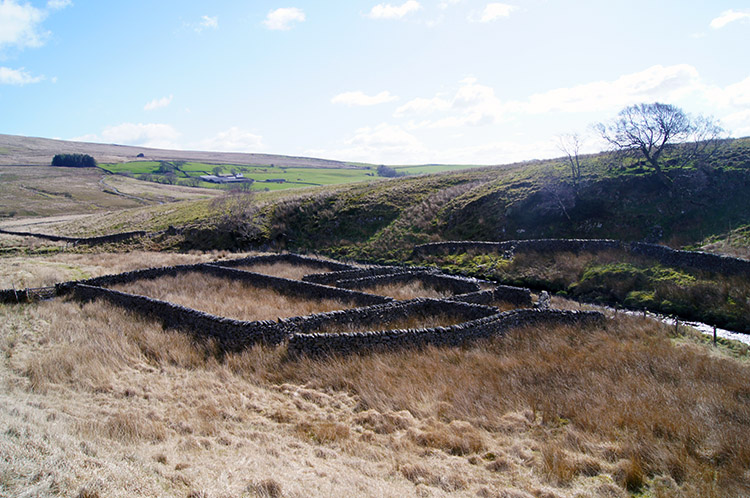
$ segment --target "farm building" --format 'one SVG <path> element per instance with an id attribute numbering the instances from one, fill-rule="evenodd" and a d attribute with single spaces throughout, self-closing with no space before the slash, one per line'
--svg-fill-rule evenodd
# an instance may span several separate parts
<path id="1" fill-rule="evenodd" d="M 250 183 L 255 180 L 249 178 L 245 178 L 242 173 L 239 173 L 235 175 L 226 175 L 228 176 L 220 175 L 201 175 L 200 178 L 203 181 L 222 184 L 227 183 Z"/>

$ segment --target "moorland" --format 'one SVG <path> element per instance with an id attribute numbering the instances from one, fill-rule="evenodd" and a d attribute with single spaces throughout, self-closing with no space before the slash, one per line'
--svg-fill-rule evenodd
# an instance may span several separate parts
<path id="1" fill-rule="evenodd" d="M 270 191 L 166 185 L 119 173 L 106 165 L 143 161 L 249 168 L 299 166 L 368 173 L 367 166 L 297 158 L 213 155 L 76 144 L 12 137 L 0 145 L 1 229 L 84 237 L 143 229 L 148 235 L 104 245 L 74 244 L 0 233 L 0 288 L 38 287 L 146 267 L 221 260 L 264 251 L 300 251 L 363 264 L 429 265 L 472 276 L 552 292 L 554 308 L 603 310 L 607 325 L 527 327 L 479 344 L 326 358 L 287 358 L 283 347 L 259 346 L 225 355 L 155 321 L 100 301 L 83 304 L 67 298 L 19 304 L 1 304 L 2 330 L 0 473 L 1 493 L 16 496 L 503 496 L 741 496 L 750 492 L 750 397 L 748 347 L 726 340 L 713 345 L 697 331 L 599 308 L 601 303 L 672 313 L 746 331 L 750 291 L 745 278 L 662 264 L 616 252 L 573 252 L 462 253 L 420 258 L 411 251 L 416 244 L 453 240 L 495 241 L 543 238 L 603 238 L 657 243 L 683 249 L 746 257 L 750 211 L 750 139 L 724 140 L 708 161 L 664 167 L 673 184 L 666 188 L 640 160 L 611 153 L 581 156 L 581 178 L 571 178 L 566 158 L 446 171 L 388 179 L 367 175 L 355 184 L 323 179 L 326 185 Z M 223 316 L 264 319 L 335 309 L 347 303 L 296 301 L 213 280 L 167 280 L 122 289 L 164 297 Z M 49 168 L 49 158 L 58 151 L 95 154 L 102 168 Z M 404 300 L 436 290 L 395 287 L 379 289 L 379 293 Z M 273 266 L 253 270 L 298 279 L 310 269 Z"/>

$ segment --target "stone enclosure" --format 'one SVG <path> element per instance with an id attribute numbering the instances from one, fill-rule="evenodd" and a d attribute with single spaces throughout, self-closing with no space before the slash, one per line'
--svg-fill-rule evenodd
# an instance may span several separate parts
<path id="1" fill-rule="evenodd" d="M 199 264 L 153 268 L 58 284 L 54 289 L 57 296 L 67 295 L 82 302 L 102 299 L 133 312 L 157 319 L 167 328 L 185 331 L 199 341 L 212 340 L 223 352 L 240 351 L 255 344 L 286 345 L 289 357 L 361 353 L 433 346 L 460 346 L 476 340 L 501 335 L 510 329 L 535 324 L 570 324 L 601 323 L 605 318 L 598 312 L 575 312 L 534 308 L 529 289 L 492 285 L 482 291 L 479 281 L 442 274 L 434 270 L 378 266 L 363 268 L 332 261 L 291 254 L 278 254 Z M 195 272 L 241 282 L 252 287 L 311 300 L 336 299 L 351 303 L 354 308 L 274 320 L 243 321 L 214 315 L 161 300 L 111 289 L 113 285 Z M 367 289 L 383 283 L 398 284 L 415 281 L 448 295 L 442 299 L 420 298 L 400 301 L 389 297 L 366 293 Z M 297 280 L 242 270 L 237 267 L 280 262 L 321 270 Z M 417 321 L 437 316 L 450 316 L 452 325 L 426 328 L 390 329 L 390 324 L 409 319 Z M 504 312 L 490 305 L 500 301 L 522 308 Z M 348 333 L 348 327 L 360 331 Z"/>

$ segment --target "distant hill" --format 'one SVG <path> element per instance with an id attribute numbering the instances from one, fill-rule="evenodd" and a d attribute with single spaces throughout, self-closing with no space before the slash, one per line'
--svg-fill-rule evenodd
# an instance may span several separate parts
<path id="1" fill-rule="evenodd" d="M 79 142 L 0 134 L 0 165 L 49 165 L 54 154 L 69 154 L 78 153 L 91 155 L 100 163 L 114 163 L 139 160 L 164 161 L 190 161 L 217 164 L 235 164 L 239 165 L 270 164 L 293 167 L 342 168 L 360 168 L 357 164 L 331 160 L 312 158 L 265 154 L 170 150 L 120 145 Z"/>

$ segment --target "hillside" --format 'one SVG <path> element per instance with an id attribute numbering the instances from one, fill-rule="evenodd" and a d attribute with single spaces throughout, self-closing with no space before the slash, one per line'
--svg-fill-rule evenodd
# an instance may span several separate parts
<path id="1" fill-rule="evenodd" d="M 750 222 L 750 198 L 746 194 L 750 181 L 750 138 L 726 140 L 706 164 L 664 169 L 674 182 L 668 189 L 640 163 L 607 153 L 581 157 L 582 177 L 576 184 L 571 180 L 568 166 L 563 159 L 530 162 L 352 184 L 266 194 L 225 196 L 221 202 L 191 202 L 169 207 L 155 206 L 111 213 L 88 219 L 85 225 L 66 223 L 49 229 L 85 235 L 89 231 L 161 230 L 171 225 L 184 227 L 184 238 L 174 242 L 181 248 L 235 250 L 270 245 L 279 249 L 323 251 L 334 255 L 359 258 L 403 259 L 415 244 L 445 240 L 484 240 L 493 241 L 540 238 L 605 238 L 662 243 L 674 247 L 697 246 Z"/>
<path id="2" fill-rule="evenodd" d="M 117 163 L 138 160 L 191 161 L 216 164 L 255 165 L 273 164 L 294 167 L 309 167 L 330 168 L 357 167 L 352 164 L 332 160 L 264 154 L 188 151 L 157 149 L 142 147 L 79 142 L 0 134 L 0 165 L 49 165 L 54 154 L 79 153 L 93 155 L 99 163 Z"/>

